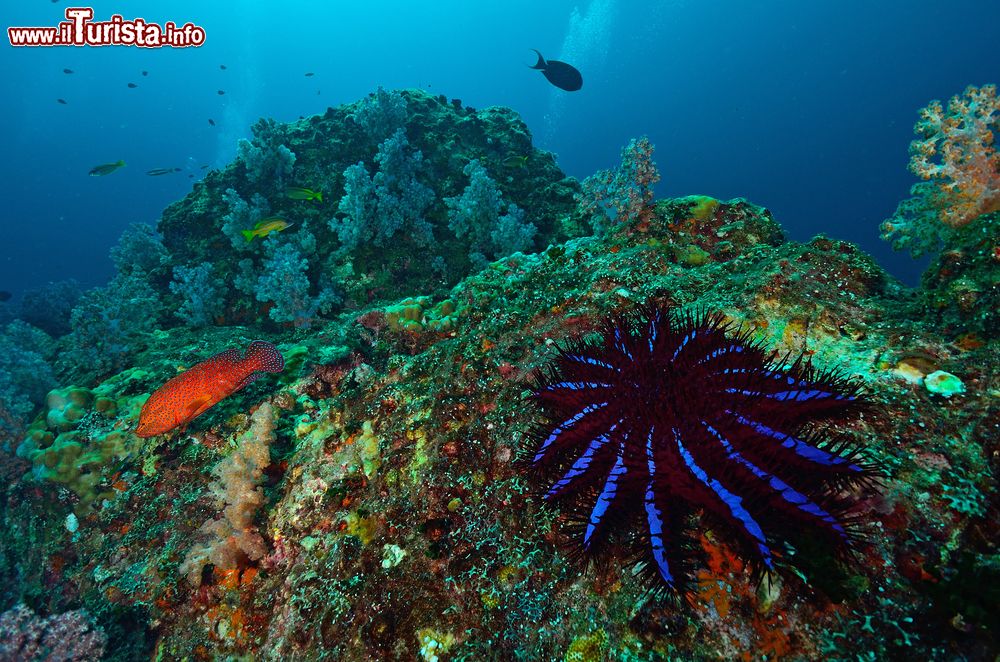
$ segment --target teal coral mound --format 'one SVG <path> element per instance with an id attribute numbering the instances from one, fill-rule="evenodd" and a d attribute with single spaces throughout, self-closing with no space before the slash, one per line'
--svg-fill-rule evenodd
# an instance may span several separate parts
<path id="1" fill-rule="evenodd" d="M 254 126 L 254 139 L 242 144 L 238 159 L 221 170 L 209 172 L 190 194 L 164 211 L 158 227 L 178 277 L 162 295 L 178 317 L 194 324 L 271 322 L 283 326 L 304 326 L 344 308 L 363 308 L 378 300 L 389 301 L 421 292 L 442 292 L 483 263 L 480 252 L 491 260 L 519 250 L 534 250 L 565 237 L 566 220 L 576 212 L 573 197 L 580 186 L 557 167 L 553 156 L 534 147 L 527 128 L 514 111 L 503 108 L 474 109 L 418 90 L 380 91 L 365 99 L 287 124 L 264 120 Z M 485 238 L 449 220 L 449 200 L 459 200 L 470 187 L 487 180 L 504 206 L 492 211 L 486 201 L 466 194 L 465 213 L 486 213 Z M 292 225 L 262 242 L 246 243 L 241 234 L 266 218 L 280 218 Z M 189 293 L 195 282 L 214 284 L 219 278 L 232 279 L 236 288 L 215 289 L 202 300 Z M 278 254 L 294 274 L 286 279 L 288 291 L 277 291 L 272 283 Z M 324 192 L 322 200 L 302 201 L 286 193 L 290 185 Z M 294 310 L 283 309 L 283 296 L 304 302 Z M 203 273 L 206 262 L 214 265 L 210 273 Z"/>

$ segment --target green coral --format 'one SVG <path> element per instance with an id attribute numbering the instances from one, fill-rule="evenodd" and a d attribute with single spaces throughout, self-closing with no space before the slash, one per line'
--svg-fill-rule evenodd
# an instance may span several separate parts
<path id="1" fill-rule="evenodd" d="M 424 296 L 405 299 L 384 309 L 387 325 L 390 330 L 416 333 L 422 331 L 447 332 L 455 329 L 461 315 L 461 311 L 452 299 L 445 299 L 434 305 L 432 297 Z"/>
<path id="2" fill-rule="evenodd" d="M 26 437 L 17 450 L 17 455 L 32 462 L 34 477 L 64 485 L 79 497 L 77 511 L 86 512 L 98 501 L 114 497 L 115 493 L 108 480 L 105 470 L 114 460 L 126 457 L 139 441 L 129 431 L 114 428 L 111 424 L 119 409 L 119 403 L 101 392 L 78 387 L 51 390 L 46 399 L 47 415 L 29 426 Z M 130 409 L 126 399 L 122 404 L 123 409 Z"/>
<path id="3" fill-rule="evenodd" d="M 572 641 L 564 657 L 564 662 L 600 662 L 606 659 L 609 647 L 607 633 L 602 629 L 584 636 L 578 637 Z"/>

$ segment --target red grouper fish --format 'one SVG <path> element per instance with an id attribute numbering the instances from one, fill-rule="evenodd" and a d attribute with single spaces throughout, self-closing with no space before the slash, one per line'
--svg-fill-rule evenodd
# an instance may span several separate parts
<path id="1" fill-rule="evenodd" d="M 263 372 L 278 373 L 284 369 L 283 357 L 271 342 L 256 340 L 249 344 L 244 357 L 238 349 L 229 349 L 199 363 L 168 381 L 151 395 L 142 408 L 136 433 L 140 437 L 146 438 L 168 432 L 191 421 L 224 399 L 255 381 Z"/>

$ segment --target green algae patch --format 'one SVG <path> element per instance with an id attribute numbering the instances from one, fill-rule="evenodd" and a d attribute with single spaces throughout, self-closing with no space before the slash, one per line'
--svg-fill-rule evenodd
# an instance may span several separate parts
<path id="1" fill-rule="evenodd" d="M 710 196 L 698 195 L 691 195 L 677 199 L 676 202 L 683 204 L 690 204 L 689 213 L 690 217 L 698 221 L 704 221 L 714 214 L 719 206 L 720 201 Z"/>
<path id="2" fill-rule="evenodd" d="M 381 466 L 381 459 L 379 451 L 379 439 L 374 433 L 373 425 L 371 421 L 365 421 L 362 426 L 362 430 L 360 435 L 355 442 L 358 446 L 358 456 L 361 462 L 361 467 L 362 471 L 366 477 L 372 478 Z"/>

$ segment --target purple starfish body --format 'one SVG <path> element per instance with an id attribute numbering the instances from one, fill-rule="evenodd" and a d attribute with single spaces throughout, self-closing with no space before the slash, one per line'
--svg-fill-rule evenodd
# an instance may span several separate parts
<path id="1" fill-rule="evenodd" d="M 774 570 L 785 541 L 803 536 L 820 537 L 838 551 L 847 551 L 858 534 L 845 488 L 870 482 L 877 469 L 861 452 L 831 432 L 836 424 L 850 419 L 865 405 L 855 384 L 832 372 L 819 372 L 801 360 L 778 362 L 745 332 L 731 330 L 720 315 L 682 315 L 660 308 L 644 308 L 638 316 L 618 318 L 605 326 L 598 342 L 577 342 L 564 349 L 539 379 L 532 394 L 547 414 L 548 424 L 538 429 L 536 451 L 529 461 L 550 484 L 543 499 L 561 504 L 575 530 L 573 539 L 578 551 L 590 557 L 611 540 L 627 544 L 651 581 L 677 589 L 690 575 L 692 519 L 702 513 L 756 572 Z"/>

